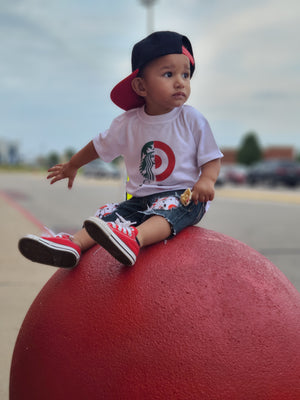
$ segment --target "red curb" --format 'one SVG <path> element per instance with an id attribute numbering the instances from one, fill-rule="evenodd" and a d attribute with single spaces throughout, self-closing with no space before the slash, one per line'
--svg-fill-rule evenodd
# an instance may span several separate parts
<path id="1" fill-rule="evenodd" d="M 46 229 L 45 228 L 43 224 L 34 216 L 27 210 L 14 200 L 13 200 L 11 196 L 10 196 L 6 193 L 2 191 L 0 191 L 0 197 L 4 199 L 7 203 L 17 211 L 24 217 L 29 221 L 35 225 L 42 230 Z"/>

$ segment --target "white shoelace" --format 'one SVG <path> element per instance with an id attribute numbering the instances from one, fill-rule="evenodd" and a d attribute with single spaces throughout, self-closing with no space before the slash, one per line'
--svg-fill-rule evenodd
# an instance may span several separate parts
<path id="1" fill-rule="evenodd" d="M 130 236 L 132 236 L 132 230 L 131 225 L 137 224 L 135 223 L 137 222 L 132 222 L 124 219 L 123 217 L 116 213 L 116 215 L 119 217 L 114 221 L 116 222 L 110 222 L 113 228 L 118 229 L 119 231 L 124 233 Z"/>
<path id="2" fill-rule="evenodd" d="M 44 227 L 45 231 L 46 231 L 45 235 L 42 236 L 55 237 L 61 237 L 61 238 L 65 237 L 72 238 L 73 236 L 68 233 L 62 232 L 61 232 L 57 234 L 54 232 L 49 228 L 45 226 Z"/>
<path id="3" fill-rule="evenodd" d="M 54 232 L 49 228 L 46 226 L 45 227 L 44 225 L 45 235 L 43 231 L 43 236 L 55 237 L 56 236 L 55 232 Z"/>

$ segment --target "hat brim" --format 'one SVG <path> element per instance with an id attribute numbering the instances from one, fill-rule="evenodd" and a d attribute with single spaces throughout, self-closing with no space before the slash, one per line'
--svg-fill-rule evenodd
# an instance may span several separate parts
<path id="1" fill-rule="evenodd" d="M 136 94 L 132 88 L 132 82 L 134 78 L 136 78 L 139 72 L 139 68 L 133 72 L 127 77 L 116 85 L 112 90 L 110 96 L 112 101 L 119 107 L 126 111 L 143 106 L 145 103 L 144 98 Z"/>

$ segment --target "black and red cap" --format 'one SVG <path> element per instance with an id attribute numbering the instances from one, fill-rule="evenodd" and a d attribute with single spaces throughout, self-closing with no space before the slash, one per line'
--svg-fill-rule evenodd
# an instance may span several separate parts
<path id="1" fill-rule="evenodd" d="M 170 54 L 183 54 L 189 57 L 192 77 L 195 67 L 195 63 L 191 43 L 187 37 L 175 32 L 167 31 L 162 31 L 153 33 L 133 46 L 131 62 L 132 66 L 132 73 L 127 77 L 115 86 L 111 92 L 111 98 L 114 103 L 121 108 L 127 111 L 128 110 L 142 106 L 144 103 L 144 99 L 136 94 L 132 88 L 131 84 L 133 79 L 137 77 L 141 70 L 151 61 L 157 58 Z"/>

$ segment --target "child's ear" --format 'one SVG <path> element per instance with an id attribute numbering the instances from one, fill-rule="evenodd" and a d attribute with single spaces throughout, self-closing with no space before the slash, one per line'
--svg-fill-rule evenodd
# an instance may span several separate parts
<path id="1" fill-rule="evenodd" d="M 145 97 L 146 95 L 146 89 L 144 84 L 144 80 L 140 77 L 137 77 L 133 79 L 131 83 L 132 88 L 136 94 L 142 97 Z"/>

